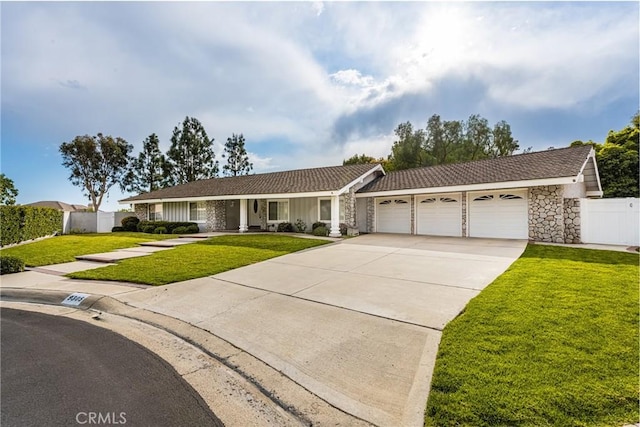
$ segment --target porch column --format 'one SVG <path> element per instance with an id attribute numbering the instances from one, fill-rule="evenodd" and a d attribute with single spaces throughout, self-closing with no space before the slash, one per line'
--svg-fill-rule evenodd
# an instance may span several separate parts
<path id="1" fill-rule="evenodd" d="M 331 197 L 331 224 L 329 236 L 332 237 L 341 237 L 339 225 L 340 216 L 339 203 L 339 196 L 336 195 Z"/>
<path id="2" fill-rule="evenodd" d="M 247 220 L 248 215 L 248 211 L 247 207 L 248 199 L 241 199 L 239 200 L 240 206 L 240 217 L 239 232 L 242 233 L 248 231 Z"/>

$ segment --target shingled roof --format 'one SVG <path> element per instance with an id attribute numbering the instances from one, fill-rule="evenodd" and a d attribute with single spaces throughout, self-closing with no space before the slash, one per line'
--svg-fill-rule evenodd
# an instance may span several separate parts
<path id="1" fill-rule="evenodd" d="M 340 190 L 355 180 L 380 166 L 376 164 L 361 164 L 359 165 L 335 166 L 277 172 L 202 180 L 175 186 L 124 199 L 119 202 L 123 203 L 150 200 L 182 199 L 187 198 L 241 195 L 283 194 L 334 191 Z"/>
<path id="2" fill-rule="evenodd" d="M 441 165 L 390 172 L 360 189 L 357 193 L 369 193 L 413 189 L 447 187 L 476 184 L 521 181 L 567 177 L 576 177 L 585 163 L 591 150 L 591 146 L 578 146 L 510 156 L 455 164 Z"/>

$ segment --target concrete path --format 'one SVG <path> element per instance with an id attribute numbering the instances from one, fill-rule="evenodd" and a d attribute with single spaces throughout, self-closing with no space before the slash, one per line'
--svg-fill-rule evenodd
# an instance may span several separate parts
<path id="1" fill-rule="evenodd" d="M 442 327 L 461 311 L 470 299 L 505 270 L 524 250 L 526 241 L 444 238 L 377 234 L 362 236 L 326 246 L 277 258 L 210 277 L 122 294 L 119 299 L 131 305 L 184 320 L 222 338 L 280 371 L 339 409 L 377 425 L 421 425 Z"/>

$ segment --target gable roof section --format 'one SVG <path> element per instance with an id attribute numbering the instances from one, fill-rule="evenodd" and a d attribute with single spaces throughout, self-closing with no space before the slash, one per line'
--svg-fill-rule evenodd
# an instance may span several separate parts
<path id="1" fill-rule="evenodd" d="M 163 189 L 120 200 L 121 203 L 128 203 L 140 201 L 216 197 L 239 195 L 258 195 L 326 192 L 338 192 L 353 182 L 377 169 L 384 172 L 379 164 L 362 164 L 360 165 L 336 166 L 294 170 L 232 177 L 216 178 L 192 182 Z"/>
<path id="2" fill-rule="evenodd" d="M 590 157 L 592 148 L 588 146 L 578 146 L 544 151 L 462 163 L 442 165 L 389 172 L 384 176 L 368 184 L 359 190 L 358 194 L 416 189 L 441 188 L 467 186 L 483 184 L 541 180 L 547 180 L 555 178 L 577 178 L 580 174 L 583 167 Z"/>
<path id="3" fill-rule="evenodd" d="M 39 201 L 35 202 L 24 205 L 26 206 L 39 207 L 43 207 L 52 208 L 60 211 L 64 211 L 73 212 L 81 210 L 87 210 L 87 206 L 81 205 L 71 205 L 64 202 L 58 201 Z"/>

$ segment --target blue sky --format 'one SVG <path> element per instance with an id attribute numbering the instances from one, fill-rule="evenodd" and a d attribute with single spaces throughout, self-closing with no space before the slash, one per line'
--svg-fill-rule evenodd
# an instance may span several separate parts
<path id="1" fill-rule="evenodd" d="M 58 152 L 59 145 L 79 135 L 111 134 L 131 142 L 137 155 L 146 136 L 158 133 L 163 151 L 169 149 L 171 130 L 187 116 L 197 117 L 215 140 L 217 158 L 222 154 L 221 144 L 233 133 L 243 133 L 257 173 L 338 164 L 355 153 L 387 157 L 394 139 L 393 131 L 400 122 L 409 121 L 423 128 L 431 115 L 438 114 L 445 120 L 465 120 L 472 114 L 480 114 L 492 123 L 506 119 L 521 147 L 537 150 L 566 146 L 575 139 L 603 141 L 608 131 L 624 128 L 639 107 L 639 4 L 635 2 L 448 2 L 223 2 L 174 3 L 164 2 L 62 2 L 26 3 L 2 2 L 1 7 L 1 170 L 17 184 L 19 204 L 42 200 L 59 200 L 69 203 L 88 203 L 81 190 L 71 185 Z M 113 187 L 101 209 L 114 210 L 123 207 L 116 202 L 127 195 Z"/>

